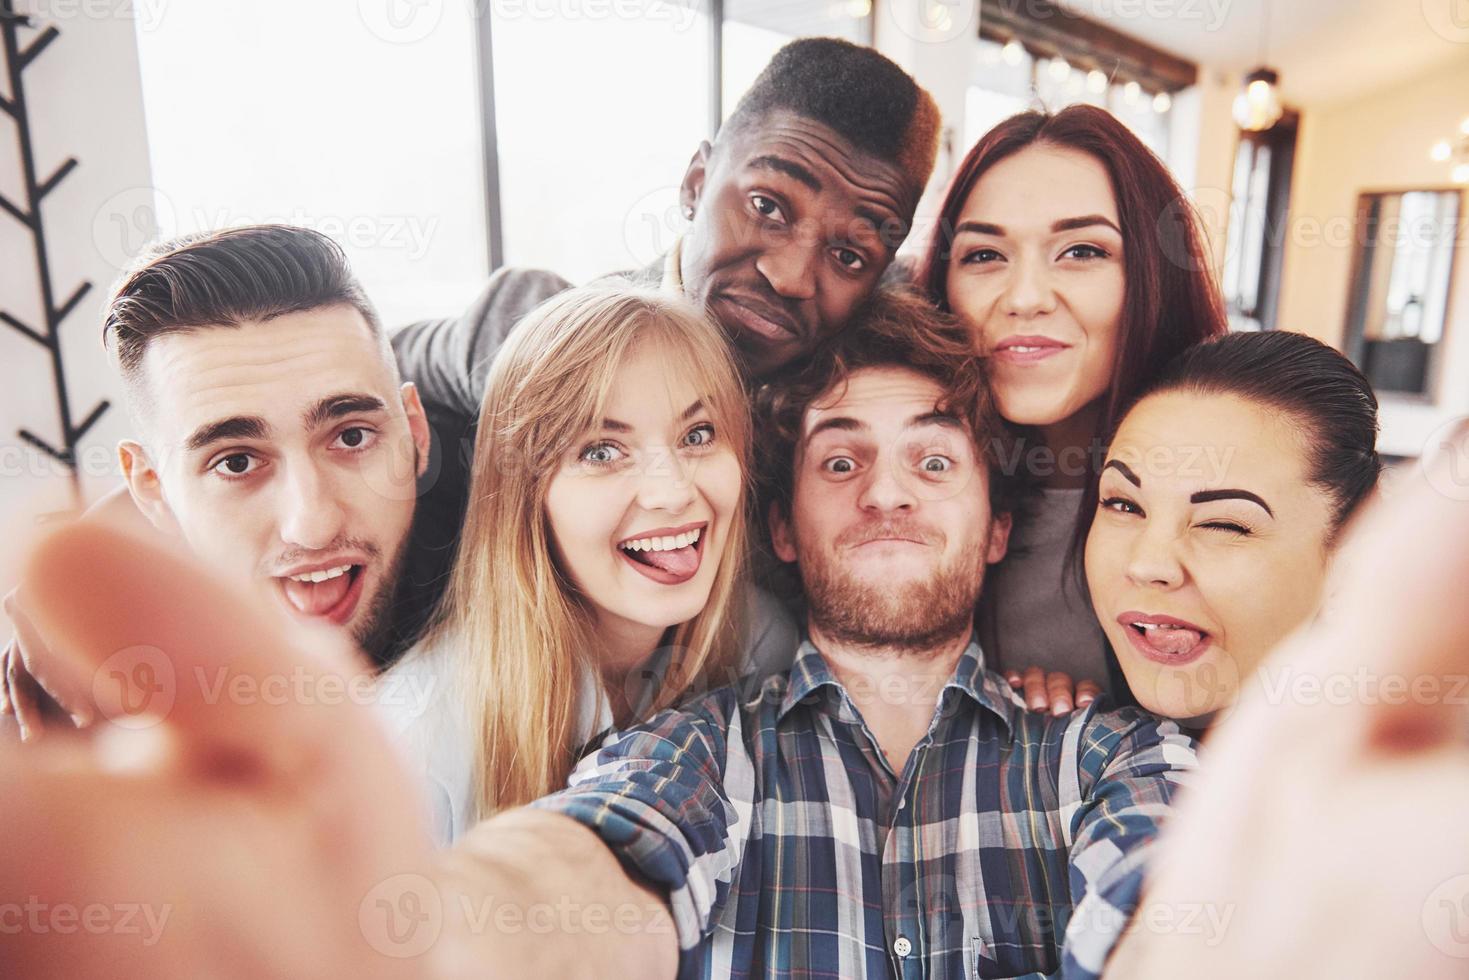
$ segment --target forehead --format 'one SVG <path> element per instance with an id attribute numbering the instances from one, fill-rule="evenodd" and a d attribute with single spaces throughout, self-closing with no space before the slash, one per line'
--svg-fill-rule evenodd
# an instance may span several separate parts
<path id="1" fill-rule="evenodd" d="M 1299 430 L 1278 411 L 1234 395 L 1170 392 L 1145 398 L 1125 417 L 1107 456 L 1123 461 L 1141 478 L 1145 490 L 1151 482 L 1198 488 L 1221 486 L 1264 487 L 1304 486 L 1308 472 L 1304 440 Z"/>
<path id="2" fill-rule="evenodd" d="M 854 371 L 830 393 L 818 399 L 807 409 L 803 423 L 803 434 L 808 435 L 823 421 L 833 418 L 851 419 L 874 431 L 902 429 L 912 419 L 935 411 L 944 391 L 937 382 L 917 372 L 899 367 L 874 367 Z"/>
<path id="3" fill-rule="evenodd" d="M 916 205 L 916 198 L 902 170 L 897 166 L 858 148 L 834 129 L 817 121 L 786 110 L 776 110 L 737 133 L 726 149 L 728 162 L 734 170 L 769 169 L 760 165 L 769 158 L 788 161 L 808 170 L 821 185 L 820 190 L 807 188 L 846 213 L 854 213 L 861 209 L 876 210 L 886 216 L 908 218 Z"/>
<path id="4" fill-rule="evenodd" d="M 186 433 L 207 422 L 237 416 L 255 416 L 285 427 L 321 398 L 341 391 L 375 393 L 390 405 L 393 376 L 382 346 L 359 311 L 349 306 L 332 306 L 235 326 L 213 327 L 163 335 L 151 343 L 141 364 L 150 406 L 150 426 L 165 434 Z"/>
<path id="5" fill-rule="evenodd" d="M 666 345 L 643 341 L 630 348 L 615 371 L 603 407 L 603 417 L 626 423 L 637 429 L 660 429 L 677 418 L 698 399 L 708 399 L 709 393 L 700 391 L 696 380 L 689 371 L 680 369 L 688 359 L 668 350 Z"/>
<path id="6" fill-rule="evenodd" d="M 1084 152 L 1041 143 L 1029 146 L 995 164 L 979 179 L 965 204 L 963 218 L 983 220 L 1009 228 L 1048 227 L 1054 220 L 1097 213 L 1118 223 L 1115 197 L 1107 170 L 1099 160 Z"/>

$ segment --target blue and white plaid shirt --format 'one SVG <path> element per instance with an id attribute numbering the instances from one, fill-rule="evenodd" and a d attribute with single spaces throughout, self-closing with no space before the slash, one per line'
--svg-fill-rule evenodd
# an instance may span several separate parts
<path id="1" fill-rule="evenodd" d="M 1095 704 L 1061 718 L 1028 712 L 999 675 L 985 670 L 978 644 L 968 646 L 940 697 L 933 721 L 898 775 L 892 770 L 852 702 L 817 649 L 805 641 L 789 674 L 770 678 L 752 701 L 726 687 L 611 738 L 578 766 L 569 788 L 538 803 L 592 827 L 624 862 L 667 891 L 681 949 L 680 977 L 930 978 L 1099 976 L 1138 899 L 1147 852 L 1184 774 L 1196 765 L 1195 744 L 1174 724 L 1133 708 L 1107 712 Z"/>

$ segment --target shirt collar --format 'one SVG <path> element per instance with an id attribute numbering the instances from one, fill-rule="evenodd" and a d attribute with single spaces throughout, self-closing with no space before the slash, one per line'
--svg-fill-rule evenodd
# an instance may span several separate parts
<path id="1" fill-rule="evenodd" d="M 979 706 L 993 712 L 1011 731 L 1014 727 L 1015 711 L 1024 709 L 1023 704 L 1000 674 L 985 669 L 984 656 L 977 639 L 971 637 L 970 643 L 957 662 L 952 676 L 945 686 L 945 690 L 952 688 L 967 696 Z M 802 640 L 790 672 L 786 693 L 777 714 L 777 721 L 784 717 L 793 707 L 823 687 L 829 686 L 845 695 L 845 690 L 832 672 L 823 655 L 808 638 Z M 845 715 L 850 698 L 843 696 L 840 714 Z"/>

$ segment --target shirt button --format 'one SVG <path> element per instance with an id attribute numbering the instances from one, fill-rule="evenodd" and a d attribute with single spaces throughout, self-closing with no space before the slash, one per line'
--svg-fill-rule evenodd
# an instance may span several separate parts
<path id="1" fill-rule="evenodd" d="M 909 939 L 903 936 L 899 936 L 893 944 L 893 950 L 896 955 L 900 957 L 906 957 L 912 950 L 912 945 Z"/>

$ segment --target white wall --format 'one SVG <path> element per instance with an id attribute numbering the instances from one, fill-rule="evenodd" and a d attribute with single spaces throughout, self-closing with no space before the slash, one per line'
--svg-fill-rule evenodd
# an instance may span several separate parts
<path id="1" fill-rule="evenodd" d="M 59 303 L 84 279 L 93 287 L 62 325 L 63 347 L 73 422 L 79 423 L 100 397 L 115 404 L 83 441 L 80 454 L 84 493 L 90 499 L 117 484 L 114 446 L 127 429 L 119 389 L 100 344 L 100 315 L 107 293 L 128 257 L 123 248 L 128 223 L 134 220 L 134 191 L 151 185 L 132 11 L 147 11 L 148 4 L 54 3 L 20 0 L 20 11 L 47 10 L 39 25 L 54 24 L 62 33 L 23 73 L 38 175 L 41 180 L 71 155 L 80 163 L 44 202 L 43 213 L 53 287 Z M 26 509 L 57 510 L 71 505 L 65 471 L 19 440 L 15 431 L 23 426 L 58 446 L 62 440 L 49 355 L 43 348 L 5 326 L 0 326 L 0 530 L 12 525 Z M 5 213 L 0 215 L 0 307 L 37 328 L 44 326 L 31 234 Z M 22 206 L 25 198 L 15 123 L 0 112 L 0 193 Z"/>
<path id="2" fill-rule="evenodd" d="M 1428 150 L 1439 140 L 1452 136 L 1469 109 L 1469 56 L 1460 61 L 1357 99 L 1304 110 L 1293 179 L 1290 231 L 1284 262 L 1280 325 L 1340 346 L 1344 334 L 1355 227 L 1356 200 L 1360 192 L 1449 187 L 1450 164 L 1431 161 Z M 1453 285 L 1440 360 L 1442 367 L 1430 404 L 1388 397 L 1383 400 L 1383 451 L 1417 456 L 1438 427 L 1453 417 L 1469 413 L 1469 236 L 1468 199 L 1461 203 Z"/>

